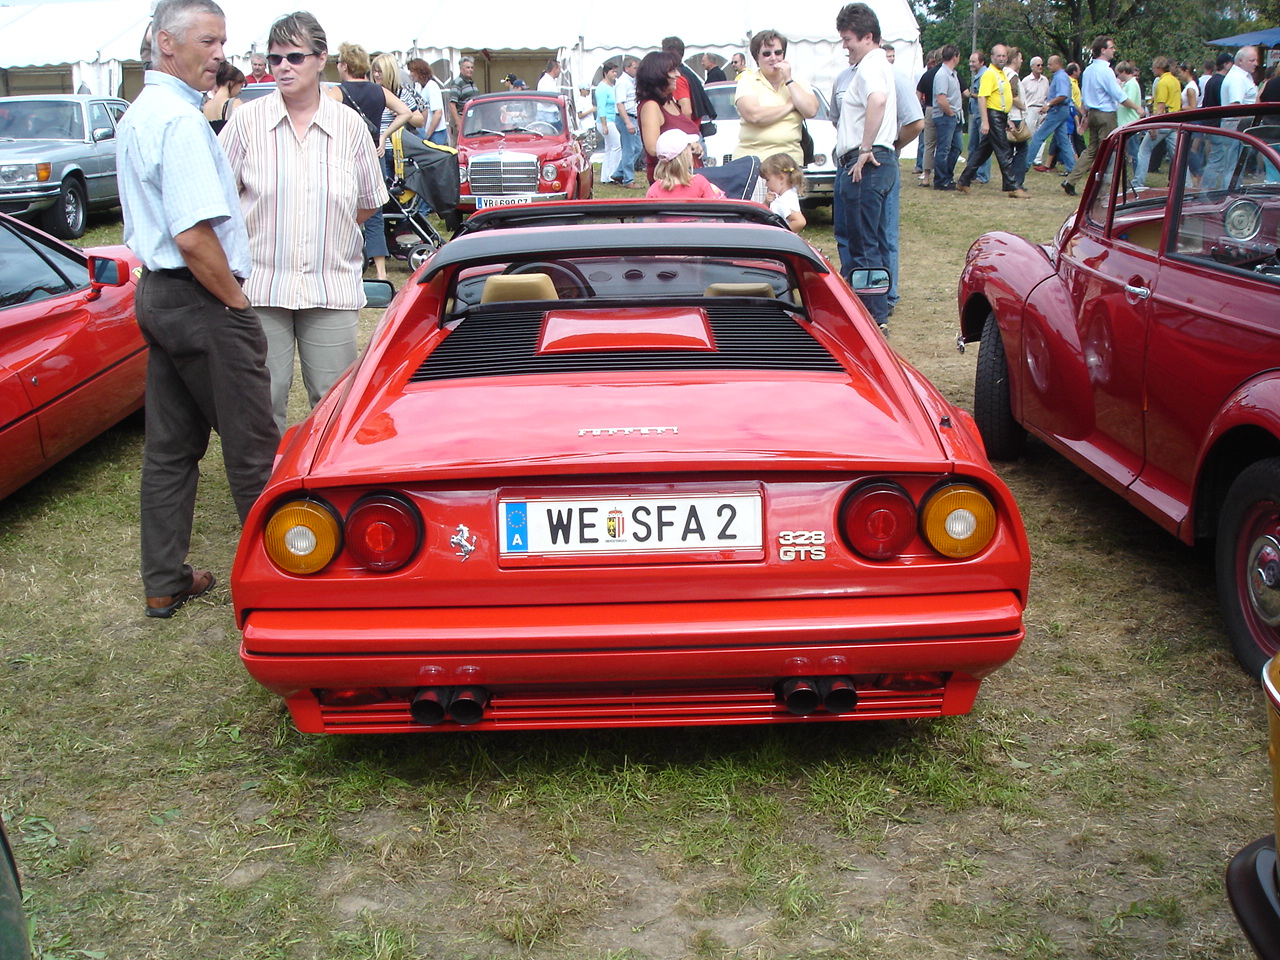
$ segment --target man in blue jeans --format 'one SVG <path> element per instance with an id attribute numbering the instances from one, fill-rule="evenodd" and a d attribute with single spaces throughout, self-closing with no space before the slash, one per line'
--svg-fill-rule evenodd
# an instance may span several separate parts
<path id="1" fill-rule="evenodd" d="M 935 128 L 934 189 L 945 191 L 955 191 L 954 170 L 959 154 L 955 140 L 961 119 L 962 88 L 956 73 L 959 61 L 959 51 L 954 45 L 948 44 L 942 48 L 940 55 L 942 62 L 934 79 L 932 113 Z"/>
<path id="2" fill-rule="evenodd" d="M 1062 162 L 1068 174 L 1075 170 L 1076 156 L 1069 136 L 1068 129 L 1073 104 L 1070 77 L 1066 72 L 1061 57 L 1052 54 L 1047 62 L 1051 73 L 1050 86 L 1045 106 L 1046 112 L 1032 139 L 1027 156 L 1033 163 L 1044 143 L 1052 137 L 1056 155 Z"/>
<path id="3" fill-rule="evenodd" d="M 982 51 L 974 51 L 969 58 L 971 79 L 969 87 L 965 95 L 967 100 L 970 120 L 967 145 L 967 157 L 976 154 L 985 136 L 981 131 L 981 119 L 976 100 L 981 79 L 988 68 L 986 54 Z M 988 183 L 990 179 L 990 158 L 979 166 L 975 180 L 980 183 Z"/>
<path id="4" fill-rule="evenodd" d="M 876 14 L 863 2 L 847 4 L 837 16 L 836 26 L 851 63 L 858 67 L 844 95 L 837 128 L 836 153 L 839 165 L 834 192 L 834 216 L 841 221 L 849 255 L 841 261 L 841 276 L 850 283 L 856 270 L 889 269 L 890 259 L 886 214 L 886 200 L 897 178 L 897 156 L 894 145 L 898 134 L 896 91 L 893 69 L 880 45 L 880 26 Z M 864 296 L 864 304 L 883 332 L 887 332 L 888 305 L 885 293 Z"/>

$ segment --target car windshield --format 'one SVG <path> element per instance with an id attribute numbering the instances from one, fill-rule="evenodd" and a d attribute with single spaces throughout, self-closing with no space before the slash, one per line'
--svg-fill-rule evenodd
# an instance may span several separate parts
<path id="1" fill-rule="evenodd" d="M 480 136 L 499 133 L 532 133 L 547 136 L 563 133 L 562 115 L 557 102 L 525 98 L 506 101 L 499 100 L 473 104 L 468 107 L 463 127 L 463 136 Z"/>
<path id="2" fill-rule="evenodd" d="M 23 140 L 53 139 L 82 141 L 84 137 L 84 128 L 81 110 L 78 103 L 62 101 L 33 100 L 29 101 L 11 101 L 0 103 L 0 139 Z"/>
<path id="3" fill-rule="evenodd" d="M 630 303 L 683 301 L 692 298 L 744 296 L 794 303 L 795 280 L 783 261 L 697 256 L 643 256 L 625 255 L 564 257 L 546 261 L 527 261 L 506 265 L 485 265 L 462 269 L 457 281 L 455 306 L 461 310 L 497 300 L 532 298 L 526 282 L 513 283 L 515 293 L 501 293 L 507 277 L 516 280 L 544 274 L 551 280 L 544 288 L 551 299 L 608 300 Z"/>

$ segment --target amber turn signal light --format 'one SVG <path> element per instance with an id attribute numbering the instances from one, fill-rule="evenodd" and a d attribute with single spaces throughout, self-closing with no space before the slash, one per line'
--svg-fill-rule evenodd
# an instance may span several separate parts
<path id="1" fill-rule="evenodd" d="M 341 546 L 341 529 L 337 516 L 327 505 L 314 500 L 301 499 L 287 502 L 277 508 L 267 523 L 264 533 L 264 545 L 269 558 L 284 571 L 295 574 L 310 574 L 322 569 L 335 557 Z"/>
<path id="2" fill-rule="evenodd" d="M 997 516 L 995 506 L 987 495 L 976 487 L 967 483 L 952 483 L 937 489 L 927 497 L 921 512 L 921 527 L 926 539 L 934 549 L 945 556 L 956 559 L 972 557 L 986 548 L 994 536 L 997 528 Z"/>

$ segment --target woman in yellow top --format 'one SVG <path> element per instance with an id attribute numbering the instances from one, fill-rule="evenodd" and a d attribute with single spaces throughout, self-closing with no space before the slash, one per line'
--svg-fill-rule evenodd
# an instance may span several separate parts
<path id="1" fill-rule="evenodd" d="M 818 96 L 802 82 L 793 78 L 790 64 L 786 59 L 787 39 L 775 31 L 766 30 L 755 34 L 751 41 L 751 54 L 759 65 L 757 70 L 744 72 L 738 76 L 734 102 L 740 117 L 739 142 L 733 153 L 734 159 L 753 155 L 762 159 L 781 152 L 789 154 L 799 166 L 804 162 L 800 144 L 802 119 L 815 117 L 818 109 Z"/>

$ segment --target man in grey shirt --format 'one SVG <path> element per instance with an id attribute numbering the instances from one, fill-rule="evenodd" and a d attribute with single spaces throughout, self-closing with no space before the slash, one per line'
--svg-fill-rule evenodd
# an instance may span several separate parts
<path id="1" fill-rule="evenodd" d="M 955 191 L 954 169 L 959 153 L 957 137 L 962 120 L 961 116 L 962 90 L 956 71 L 960 56 L 958 48 L 949 44 L 943 47 L 941 54 L 942 62 L 934 81 L 934 100 L 932 107 L 936 141 L 933 186 L 935 190 Z"/>

